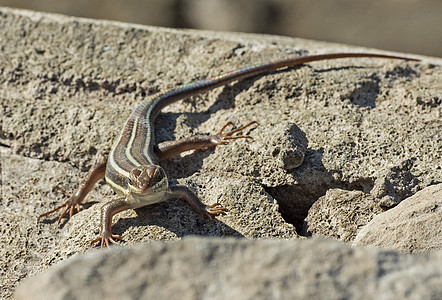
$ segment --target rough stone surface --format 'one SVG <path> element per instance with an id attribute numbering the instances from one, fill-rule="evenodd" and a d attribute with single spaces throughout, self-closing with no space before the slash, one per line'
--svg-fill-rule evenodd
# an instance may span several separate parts
<path id="1" fill-rule="evenodd" d="M 316 235 L 329 236 L 347 242 L 353 240 L 360 229 L 364 226 L 376 215 L 383 212 L 380 202 L 374 197 L 361 191 L 349 191 L 338 189 L 330 189 L 324 196 L 319 198 L 312 206 L 309 211 L 308 215 L 306 219 L 305 230 L 310 234 Z"/>
<path id="2" fill-rule="evenodd" d="M 16 299 L 171 299 L 437 299 L 442 293 L 442 252 L 423 255 L 408 256 L 396 252 L 370 248 L 352 248 L 342 243 L 330 240 L 313 239 L 296 241 L 216 239 L 189 238 L 178 242 L 156 242 L 119 249 L 113 248 L 108 251 L 94 252 L 67 260 L 44 273 L 24 282 L 17 290 Z"/>
<path id="3" fill-rule="evenodd" d="M 362 245 L 366 244 L 379 246 L 387 248 L 394 249 L 409 253 L 415 253 L 432 251 L 442 249 L 442 184 L 427 187 L 427 188 L 404 200 L 394 208 L 376 216 L 359 232 L 354 241 L 354 245 Z"/>
<path id="4" fill-rule="evenodd" d="M 255 140 L 236 140 L 229 145 L 168 160 L 163 165 L 170 177 L 191 187 L 205 203 L 221 202 L 229 211 L 212 223 L 203 223 L 182 200 L 174 200 L 133 211 L 123 212 L 114 218 L 114 232 L 123 236 L 121 246 L 152 240 L 176 240 L 188 235 L 296 239 L 309 209 L 315 201 L 332 188 L 360 191 L 371 195 L 389 208 L 422 189 L 442 180 L 442 131 L 440 94 L 442 78 L 441 60 L 422 57 L 423 62 L 371 59 L 349 59 L 319 62 L 232 84 L 172 105 L 156 121 L 156 140 L 163 141 L 216 132 L 229 120 L 238 125 L 258 120 L 259 126 L 246 130 Z M 55 215 L 37 223 L 38 215 L 59 205 L 64 199 L 60 193 L 51 191 L 55 184 L 69 192 L 74 191 L 85 172 L 108 152 L 122 125 L 135 106 L 146 97 L 194 80 L 210 77 L 241 67 L 299 55 L 364 50 L 359 48 L 282 37 L 173 30 L 12 10 L 1 8 L 0 13 L 0 133 L 1 156 L 0 245 L 1 298 L 10 298 L 18 282 L 70 256 L 91 250 L 89 243 L 98 234 L 99 212 L 102 203 L 115 197 L 112 190 L 102 182 L 86 198 L 85 209 L 57 228 Z M 303 163 L 294 169 L 304 156 Z"/>
<path id="5" fill-rule="evenodd" d="M 133 0 L 129 1 L 111 0 L 78 0 L 74 3 L 70 0 L 0 0 L 0 6 L 18 7 L 48 12 L 53 12 L 96 19 L 103 19 L 176 28 L 178 27 L 221 31 L 252 32 L 301 37 L 325 41 L 336 41 L 347 44 L 397 51 L 423 54 L 442 58 L 442 19 L 439 14 L 442 9 L 442 2 L 438 0 L 412 1 L 401 1 L 399 6 L 397 0 L 367 1 L 343 0 L 312 1 L 306 0 L 253 0 L 253 6 L 250 0 Z"/>

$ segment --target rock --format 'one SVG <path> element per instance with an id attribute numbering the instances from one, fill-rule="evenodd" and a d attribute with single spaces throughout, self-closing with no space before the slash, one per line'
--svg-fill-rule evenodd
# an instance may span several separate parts
<path id="1" fill-rule="evenodd" d="M 78 1 L 74 6 L 67 0 L 51 0 L 39 1 L 29 0 L 11 1 L 3 0 L 1 4 L 11 6 L 97 19 L 115 20 L 132 23 L 153 25 L 171 28 L 189 28 L 219 31 L 264 33 L 273 35 L 298 36 L 337 42 L 344 44 L 359 45 L 369 48 L 379 48 L 407 53 L 418 53 L 436 57 L 442 57 L 442 46 L 440 42 L 442 23 L 439 13 L 442 9 L 442 3 L 438 1 L 403 1 L 399 7 L 396 0 L 387 0 L 376 2 L 366 2 L 350 0 L 329 0 L 318 4 L 311 1 L 275 0 L 255 0 L 251 6 L 249 0 L 178 0 L 114 2 L 110 6 L 108 0 Z M 412 14 L 413 22 L 409 21 Z"/>
<path id="2" fill-rule="evenodd" d="M 413 175 L 412 169 L 415 163 L 415 158 L 402 161 L 398 164 L 390 168 L 384 170 L 382 175 L 378 176 L 370 193 L 374 198 L 380 199 L 381 205 L 386 208 L 390 208 L 396 206 L 401 201 L 417 192 L 419 188 L 419 179 Z"/>
<path id="3" fill-rule="evenodd" d="M 377 214 L 383 212 L 379 201 L 372 196 L 361 191 L 349 191 L 338 189 L 331 189 L 327 191 L 326 195 L 318 199 L 312 206 L 306 219 L 306 226 L 305 230 L 310 234 L 333 237 L 333 238 L 347 242 L 353 240 L 360 229 L 365 225 Z"/>
<path id="4" fill-rule="evenodd" d="M 442 184 L 438 184 L 429 187 L 404 200 L 395 207 L 383 213 L 376 216 L 365 226 L 360 231 L 357 235 L 354 241 L 354 245 L 373 245 L 391 249 L 395 249 L 407 253 L 415 253 L 442 250 Z"/>
<path id="5" fill-rule="evenodd" d="M 263 160 L 275 160 L 280 168 L 290 171 L 299 167 L 303 163 L 307 149 L 308 141 L 305 134 L 296 124 L 280 122 L 281 123 L 274 124 L 275 134 L 268 140 L 266 144 L 262 144 L 258 141 L 256 144 L 259 149 L 265 153 L 259 153 Z"/>
<path id="6" fill-rule="evenodd" d="M 122 248 L 114 248 L 104 251 L 96 251 L 72 258 L 31 279 L 24 281 L 17 290 L 15 299 L 99 299 L 311 299 L 435 299 L 442 294 L 442 252 L 424 255 L 406 256 L 397 252 L 371 248 L 353 248 L 337 241 L 319 239 L 287 241 L 269 240 L 221 239 L 190 238 L 175 242 L 155 242 Z"/>

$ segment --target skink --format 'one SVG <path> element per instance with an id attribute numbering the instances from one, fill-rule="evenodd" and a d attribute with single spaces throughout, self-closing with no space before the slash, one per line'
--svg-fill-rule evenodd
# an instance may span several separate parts
<path id="1" fill-rule="evenodd" d="M 226 126 L 218 133 L 214 135 L 204 135 L 168 142 L 155 146 L 154 131 L 154 122 L 160 111 L 169 104 L 193 95 L 199 94 L 229 83 L 258 75 L 266 74 L 279 69 L 316 61 L 342 58 L 363 57 L 410 60 L 417 61 L 417 59 L 378 54 L 364 53 L 337 53 L 299 57 L 238 69 L 225 74 L 181 86 L 168 92 L 148 98 L 136 107 L 126 122 L 120 135 L 109 155 L 106 162 L 94 166 L 88 173 L 75 192 L 66 202 L 52 210 L 40 215 L 39 219 L 65 207 L 58 220 L 58 224 L 68 212 L 71 218 L 75 210 L 80 211 L 80 204 L 96 182 L 104 177 L 106 181 L 121 197 L 105 203 L 101 210 L 101 235 L 90 243 L 101 242 L 101 247 L 115 243 L 115 239 L 122 237 L 111 232 L 112 218 L 115 214 L 127 209 L 133 209 L 174 198 L 183 198 L 189 203 L 191 207 L 205 219 L 210 219 L 226 211 L 219 203 L 204 205 L 188 187 L 181 185 L 169 185 L 168 178 L 165 171 L 158 163 L 163 160 L 188 150 L 195 150 L 227 144 L 233 139 L 250 137 L 235 134 L 256 122 L 252 122 L 240 128 L 224 133 Z"/>

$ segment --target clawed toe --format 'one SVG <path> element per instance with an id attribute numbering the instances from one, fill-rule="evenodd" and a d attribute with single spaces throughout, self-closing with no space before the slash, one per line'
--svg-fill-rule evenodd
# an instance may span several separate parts
<path id="1" fill-rule="evenodd" d="M 227 210 L 226 208 L 222 207 L 220 203 L 213 203 L 215 204 L 207 205 L 205 211 L 206 216 L 208 216 L 211 220 L 215 216 L 225 213 Z"/>
<path id="2" fill-rule="evenodd" d="M 253 139 L 251 136 L 247 135 L 239 135 L 233 136 L 233 134 L 234 134 L 241 131 L 250 126 L 258 123 L 259 122 L 253 121 L 239 128 L 231 130 L 231 131 L 224 133 L 223 133 L 225 129 L 229 126 L 233 125 L 233 122 L 229 122 L 215 135 L 221 139 L 220 143 L 223 144 L 227 144 L 231 141 L 230 140 L 247 138 L 245 139 Z"/>
<path id="3" fill-rule="evenodd" d="M 258 123 L 257 121 L 253 121 L 241 127 L 230 131 L 226 133 L 223 133 L 225 129 L 229 126 L 233 125 L 233 123 L 229 121 L 226 125 L 224 125 L 222 129 L 219 131 L 217 135 L 220 135 L 231 136 L 235 133 L 241 131 L 250 126 Z"/>
<path id="4" fill-rule="evenodd" d="M 62 219 L 68 214 L 70 219 L 75 213 L 75 209 L 77 213 L 81 211 L 81 205 L 77 202 L 79 201 L 76 197 L 72 196 L 66 202 L 59 206 L 53 209 L 38 216 L 38 220 L 42 219 L 41 218 L 51 214 L 61 209 L 63 209 L 59 217 L 58 218 L 57 224 L 59 225 L 60 224 Z"/>
<path id="5" fill-rule="evenodd" d="M 121 237 L 120 235 L 116 235 L 104 233 L 103 232 L 100 236 L 92 241 L 91 240 L 90 246 L 91 246 L 99 242 L 100 242 L 100 246 L 102 249 L 105 245 L 108 249 L 110 246 L 110 244 L 119 244 L 114 240 L 117 239 L 121 239 Z"/>
<path id="6" fill-rule="evenodd" d="M 58 190 L 58 191 L 62 193 L 65 197 L 70 198 L 72 195 L 68 193 L 62 188 L 57 185 L 56 185 L 52 187 L 52 191 Z"/>

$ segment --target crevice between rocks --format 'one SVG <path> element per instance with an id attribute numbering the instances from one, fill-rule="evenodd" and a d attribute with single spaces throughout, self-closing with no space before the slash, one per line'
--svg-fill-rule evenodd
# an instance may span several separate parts
<path id="1" fill-rule="evenodd" d="M 372 194 L 382 202 L 382 197 L 395 198 L 390 206 L 384 206 L 385 210 L 391 208 L 398 204 L 399 202 L 413 194 L 412 190 L 417 186 L 408 186 L 409 192 L 398 195 L 396 189 L 389 189 L 385 195 L 377 195 L 375 190 L 380 182 L 389 182 L 388 176 L 384 178 L 360 178 L 351 182 L 347 181 L 336 180 L 328 173 L 324 173 L 321 181 L 316 181 L 312 180 L 305 183 L 293 185 L 286 185 L 274 187 L 267 186 L 263 186 L 266 192 L 278 202 L 281 215 L 286 222 L 294 225 L 299 235 L 304 236 L 310 236 L 306 230 L 305 221 L 304 221 L 308 214 L 309 210 L 318 199 L 326 194 L 328 190 L 336 188 L 349 191 L 361 191 L 368 194 Z M 322 176 L 315 176 L 317 178 Z"/>

